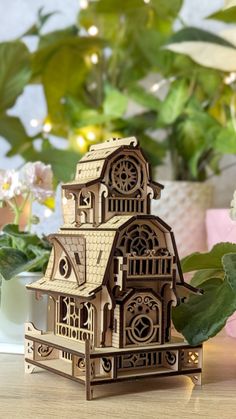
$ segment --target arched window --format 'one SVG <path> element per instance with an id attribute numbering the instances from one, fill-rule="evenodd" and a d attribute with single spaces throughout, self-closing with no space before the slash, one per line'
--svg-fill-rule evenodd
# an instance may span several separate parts
<path id="1" fill-rule="evenodd" d="M 91 208 L 91 194 L 90 192 L 85 190 L 81 190 L 80 194 L 79 192 L 79 196 L 78 203 L 80 208 Z"/>
<path id="2" fill-rule="evenodd" d="M 155 249 L 159 246 L 159 242 L 156 234 L 150 226 L 146 224 L 133 224 L 128 228 L 122 236 L 118 245 L 118 249 L 123 250 L 123 254 L 131 253 L 140 256 L 144 255 L 147 251 Z"/>

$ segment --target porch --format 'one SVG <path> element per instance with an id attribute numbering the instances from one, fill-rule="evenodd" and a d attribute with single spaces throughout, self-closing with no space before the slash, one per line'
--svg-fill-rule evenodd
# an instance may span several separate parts
<path id="1" fill-rule="evenodd" d="M 84 384 L 86 388 L 86 399 L 92 399 L 92 390 L 95 386 L 108 383 L 141 378 L 146 378 L 151 376 L 188 375 L 194 379 L 196 384 L 200 384 L 201 380 L 202 354 L 202 346 L 192 347 L 178 338 L 167 344 L 133 348 L 124 348 L 120 349 L 111 347 L 99 348 L 91 347 L 89 339 L 84 343 L 80 343 L 49 333 L 43 333 L 34 328 L 32 324 L 27 324 L 25 337 L 26 341 L 25 355 L 26 367 L 26 372 L 32 373 L 35 367 L 39 367 Z"/>

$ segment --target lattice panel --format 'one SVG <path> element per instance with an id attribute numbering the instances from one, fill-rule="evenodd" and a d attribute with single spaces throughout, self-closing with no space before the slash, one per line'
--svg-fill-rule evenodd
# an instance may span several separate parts
<path id="1" fill-rule="evenodd" d="M 87 339 L 94 343 L 94 332 L 95 310 L 94 306 L 89 302 L 84 303 L 80 309 L 76 306 L 74 298 L 68 297 L 59 297 L 56 304 L 56 334 L 62 336 L 66 337 L 73 340 L 83 341 Z"/>

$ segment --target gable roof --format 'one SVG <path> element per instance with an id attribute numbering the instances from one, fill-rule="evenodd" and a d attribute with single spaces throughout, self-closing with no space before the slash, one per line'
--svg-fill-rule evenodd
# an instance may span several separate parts
<path id="1" fill-rule="evenodd" d="M 76 169 L 76 173 L 75 180 L 69 182 L 62 185 L 62 189 L 70 189 L 77 190 L 91 185 L 98 182 L 100 180 L 102 180 L 108 161 L 111 158 L 120 151 L 129 149 L 131 150 L 138 149 L 141 158 L 147 163 L 148 167 L 150 166 L 145 157 L 142 151 L 138 146 L 138 140 L 134 137 L 128 137 L 126 138 L 113 138 L 105 142 L 98 144 L 92 145 L 87 153 L 80 160 L 77 165 Z M 150 185 L 156 190 L 163 189 L 164 186 L 157 182 L 155 182 L 150 179 L 149 180 Z"/>
<path id="2" fill-rule="evenodd" d="M 101 287 L 109 265 L 113 251 L 113 247 L 116 231 L 104 231 L 101 235 L 101 231 L 93 230 L 74 230 L 67 232 L 63 231 L 51 236 L 51 241 L 56 238 L 58 243 L 61 243 L 71 261 L 73 260 L 74 252 L 80 244 L 81 237 L 85 238 L 86 253 L 85 260 L 85 282 L 80 285 L 76 282 L 65 279 L 59 279 L 53 278 L 53 270 L 54 262 L 49 263 L 44 277 L 41 279 L 27 286 L 28 288 L 41 291 L 50 291 L 56 293 L 64 293 L 70 295 L 91 298 Z M 55 256 L 53 251 L 53 261 Z"/>

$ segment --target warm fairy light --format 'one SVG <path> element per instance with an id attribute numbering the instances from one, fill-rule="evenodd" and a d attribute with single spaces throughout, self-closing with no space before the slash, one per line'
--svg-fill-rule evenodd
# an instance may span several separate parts
<path id="1" fill-rule="evenodd" d="M 143 0 L 145 4 L 149 4 L 150 2 L 150 0 Z"/>
<path id="2" fill-rule="evenodd" d="M 94 25 L 93 25 L 89 27 L 88 30 L 89 35 L 94 36 L 96 36 L 98 33 L 98 28 Z"/>
<path id="3" fill-rule="evenodd" d="M 229 85 L 236 81 L 236 74 L 235 72 L 231 72 L 229 75 L 224 78 L 224 83 L 228 85 Z"/>
<path id="4" fill-rule="evenodd" d="M 53 211 L 51 209 L 47 208 L 44 210 L 44 216 L 47 218 L 49 218 L 52 214 Z"/>
<path id="5" fill-rule="evenodd" d="M 80 8 L 82 9 L 86 9 L 88 6 L 88 0 L 81 0 L 80 3 Z"/>
<path id="6" fill-rule="evenodd" d="M 150 89 L 151 92 L 155 92 L 159 89 L 160 85 L 159 83 L 156 83 L 152 85 Z"/>
<path id="7" fill-rule="evenodd" d="M 98 83 L 94 82 L 92 83 L 88 86 L 88 90 L 91 91 L 96 89 L 97 88 L 97 84 Z"/>
<path id="8" fill-rule="evenodd" d="M 93 141 L 96 139 L 96 136 L 94 132 L 93 131 L 89 131 L 87 134 L 87 136 L 88 140 Z"/>
<path id="9" fill-rule="evenodd" d="M 34 118 L 30 120 L 30 125 L 35 128 L 36 127 L 38 127 L 40 123 L 40 121 L 38 119 Z"/>
<path id="10" fill-rule="evenodd" d="M 46 122 L 45 122 L 43 126 L 43 130 L 45 133 L 49 133 L 50 132 L 52 128 L 52 124 L 48 121 Z"/>
<path id="11" fill-rule="evenodd" d="M 165 84 L 174 82 L 176 79 L 176 77 L 175 76 L 171 76 L 173 77 L 165 78 L 161 79 L 158 83 L 155 83 L 151 86 L 150 91 L 154 93 L 155 92 L 156 92 L 165 85 Z"/>
<path id="12" fill-rule="evenodd" d="M 90 57 L 90 59 L 93 64 L 97 64 L 98 62 L 98 55 L 95 53 L 93 53 Z"/>
<path id="13" fill-rule="evenodd" d="M 84 150 L 86 146 L 86 142 L 83 136 L 79 135 L 77 136 L 76 137 L 76 143 L 81 150 Z"/>

